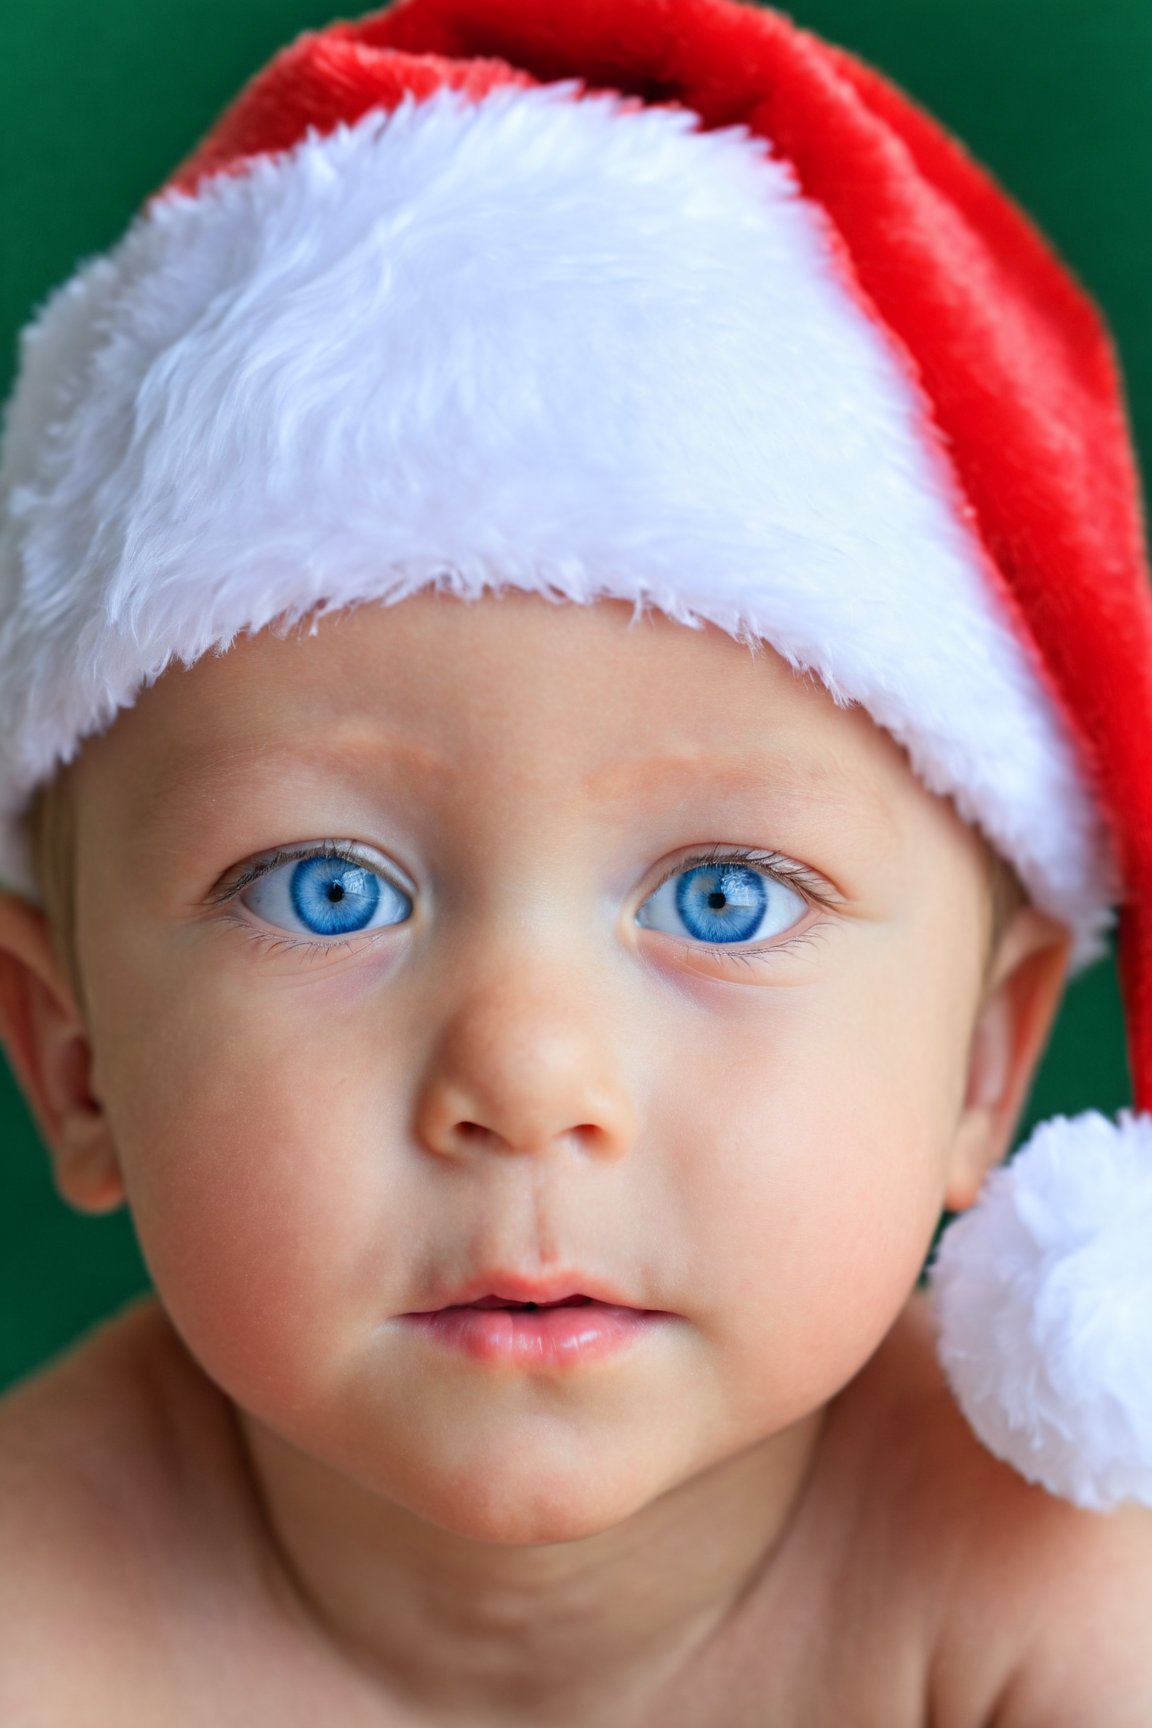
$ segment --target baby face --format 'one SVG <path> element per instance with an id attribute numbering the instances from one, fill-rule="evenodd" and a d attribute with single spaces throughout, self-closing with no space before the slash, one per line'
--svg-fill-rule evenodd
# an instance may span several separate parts
<path id="1" fill-rule="evenodd" d="M 775 655 L 611 601 L 581 607 L 514 592 L 472 603 L 425 592 L 394 607 L 364 606 L 287 640 L 264 633 L 165 676 L 81 755 L 76 776 L 77 940 L 95 1074 L 143 1253 L 169 1315 L 192 1353 L 249 1424 L 330 1471 L 457 1532 L 502 1540 L 558 1540 L 606 1527 L 713 1463 L 786 1432 L 825 1404 L 871 1356 L 907 1299 L 957 1177 L 956 1139 L 988 922 L 983 847 L 947 801 L 925 792 L 892 738 Z M 487 1350 L 410 1317 L 499 1287 L 499 1277 L 610 1292 L 648 1318 L 622 1328 L 614 1347 L 498 1348 L 517 1323 L 499 1316 Z"/>

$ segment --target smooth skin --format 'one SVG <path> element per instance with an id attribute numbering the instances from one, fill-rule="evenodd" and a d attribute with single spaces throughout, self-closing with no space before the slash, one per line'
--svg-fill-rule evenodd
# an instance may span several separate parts
<path id="1" fill-rule="evenodd" d="M 97 1214 L 127 1203 L 160 1301 L 129 1322 L 149 1349 L 149 1397 L 187 1401 L 189 1433 L 209 1434 L 276 1622 L 309 1639 L 349 1723 L 728 1724 L 819 1720 L 830 1695 L 810 1658 L 839 1566 L 835 1644 L 857 1651 L 845 1539 L 874 1498 L 896 1529 L 916 1471 L 893 1493 L 877 1412 L 931 1407 L 937 1467 L 1080 1533 L 1094 1522 L 1027 1486 L 974 1444 L 933 1379 L 924 1308 L 911 1296 L 942 1208 L 963 1210 L 1008 1148 L 1067 974 L 1068 932 L 1023 906 L 988 960 L 987 854 L 949 801 L 926 792 L 893 738 L 769 650 L 607 600 L 585 607 L 512 591 L 470 602 L 428 590 L 393 607 L 369 605 L 167 671 L 75 764 L 76 979 L 42 914 L 12 898 L 0 910 L 3 1034 L 70 1206 Z M 441 1350 L 396 1319 L 489 1269 L 610 1280 L 630 1303 L 673 1316 L 624 1355 L 582 1367 L 493 1369 Z M 343 841 L 388 881 L 392 920 L 343 939 L 284 928 L 271 874 L 235 890 L 254 861 Z M 718 947 L 677 926 L 663 882 L 703 848 L 779 854 L 764 938 Z M 948 1607 L 937 1588 L 920 1673 L 892 1680 L 924 1704 Z M 199 1505 L 208 1453 L 180 1454 L 182 1505 Z M 893 1698 L 888 1723 L 920 1722 Z"/>

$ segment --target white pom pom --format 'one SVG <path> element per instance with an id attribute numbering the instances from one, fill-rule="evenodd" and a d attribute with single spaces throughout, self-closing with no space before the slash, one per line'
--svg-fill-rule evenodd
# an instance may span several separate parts
<path id="1" fill-rule="evenodd" d="M 1129 1499 L 1152 1506 L 1152 1115 L 1122 1110 L 1115 1124 L 1096 1111 L 1045 1121 L 1013 1159 L 987 1177 L 975 1205 L 946 1229 L 928 1275 L 937 1322 L 939 1359 L 961 1409 L 984 1446 L 1030 1480 L 1081 1507 L 1104 1512 Z"/>

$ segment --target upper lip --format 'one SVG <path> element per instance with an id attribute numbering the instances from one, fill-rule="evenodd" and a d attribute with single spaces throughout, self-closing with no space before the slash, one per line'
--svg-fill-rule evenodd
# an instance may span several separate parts
<path id="1" fill-rule="evenodd" d="M 620 1291 L 592 1275 L 577 1271 L 563 1273 L 547 1279 L 529 1278 L 505 1271 L 493 1271 L 479 1274 L 427 1308 L 411 1312 L 433 1312 L 445 1307 L 466 1305 L 488 1296 L 504 1301 L 541 1304 L 561 1302 L 566 1298 L 580 1296 L 615 1306 L 636 1307 Z"/>

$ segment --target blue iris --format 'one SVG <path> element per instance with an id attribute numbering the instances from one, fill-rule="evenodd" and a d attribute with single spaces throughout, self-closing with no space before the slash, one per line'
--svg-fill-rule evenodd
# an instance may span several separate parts
<path id="1" fill-rule="evenodd" d="M 710 942 L 736 942 L 748 940 L 759 926 L 768 899 L 763 875 L 744 866 L 719 864 L 700 866 L 684 872 L 677 881 L 675 896 L 677 911 L 693 935 Z"/>
<path id="2" fill-rule="evenodd" d="M 352 933 L 363 929 L 371 920 L 380 901 L 381 885 L 379 877 L 371 871 L 340 858 L 316 856 L 298 862 L 291 874 L 289 886 L 292 905 L 299 918 L 313 933 L 327 936 Z"/>

